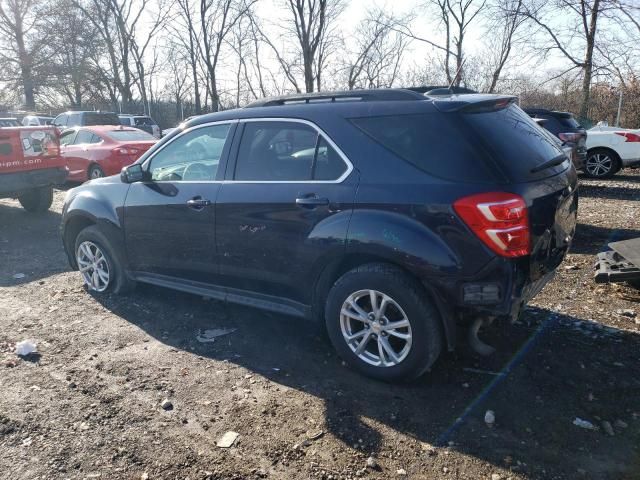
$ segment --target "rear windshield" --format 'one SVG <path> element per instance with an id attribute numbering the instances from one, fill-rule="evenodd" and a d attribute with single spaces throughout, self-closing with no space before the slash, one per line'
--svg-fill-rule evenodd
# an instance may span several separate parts
<path id="1" fill-rule="evenodd" d="M 135 117 L 134 121 L 136 126 L 152 126 L 156 125 L 155 121 L 153 120 L 149 117 Z"/>
<path id="2" fill-rule="evenodd" d="M 563 154 L 555 137 L 548 131 L 540 127 L 522 110 L 517 106 L 512 104 L 507 108 L 491 112 L 462 114 L 468 126 L 476 132 L 483 142 L 490 155 L 507 174 L 512 181 L 521 182 L 547 177 L 567 168 L 567 162 L 556 167 L 548 168 L 536 173 L 530 171 L 536 167 Z"/>
<path id="3" fill-rule="evenodd" d="M 145 132 L 131 129 L 132 130 L 116 130 L 108 132 L 108 136 L 115 140 L 120 141 L 156 141 L 156 138 L 149 134 Z"/>
<path id="4" fill-rule="evenodd" d="M 89 112 L 84 114 L 84 126 L 105 125 L 120 125 L 120 120 L 116 114 L 110 113 L 97 113 Z"/>
<path id="5" fill-rule="evenodd" d="M 574 129 L 582 128 L 579 122 L 572 116 L 561 116 L 557 118 L 561 125 L 562 125 L 569 128 Z"/>
<path id="6" fill-rule="evenodd" d="M 389 150 L 418 168 L 434 176 L 448 180 L 477 183 L 516 181 L 527 181 L 552 175 L 567 166 L 546 169 L 535 174 L 531 173 L 532 169 L 547 161 L 555 158 L 563 153 L 552 135 L 537 125 L 528 115 L 514 104 L 500 110 L 474 113 L 432 113 L 359 118 L 350 120 L 358 127 Z"/>

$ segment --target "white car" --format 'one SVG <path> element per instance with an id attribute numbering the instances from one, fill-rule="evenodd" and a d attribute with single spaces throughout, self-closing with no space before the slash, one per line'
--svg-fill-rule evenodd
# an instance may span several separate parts
<path id="1" fill-rule="evenodd" d="M 586 175 L 593 178 L 609 178 L 623 168 L 640 166 L 640 130 L 627 129 L 605 126 L 596 126 L 587 131 L 586 147 L 588 152 L 586 164 L 584 170 Z"/>
<path id="2" fill-rule="evenodd" d="M 51 125 L 52 121 L 53 121 L 53 117 L 48 116 L 34 115 L 28 115 L 23 118 L 22 123 L 23 126 L 44 126 Z"/>

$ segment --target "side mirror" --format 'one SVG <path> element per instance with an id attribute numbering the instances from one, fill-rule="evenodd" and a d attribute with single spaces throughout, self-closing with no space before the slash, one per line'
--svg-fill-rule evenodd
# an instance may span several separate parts
<path id="1" fill-rule="evenodd" d="M 133 164 L 122 168 L 120 176 L 122 183 L 133 183 L 141 181 L 145 179 L 145 172 L 141 164 Z"/>

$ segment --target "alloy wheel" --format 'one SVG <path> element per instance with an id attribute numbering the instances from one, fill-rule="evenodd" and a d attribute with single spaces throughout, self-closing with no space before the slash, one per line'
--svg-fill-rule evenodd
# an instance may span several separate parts
<path id="1" fill-rule="evenodd" d="M 353 353 L 361 360 L 371 365 L 382 367 L 390 367 L 398 365 L 406 358 L 410 351 L 412 344 L 412 334 L 411 325 L 404 311 L 398 303 L 389 296 L 379 291 L 367 289 L 352 293 L 344 302 L 341 309 L 340 320 L 341 331 L 345 341 Z"/>
<path id="2" fill-rule="evenodd" d="M 93 168 L 90 173 L 90 179 L 93 179 L 102 178 L 104 175 L 103 171 L 99 168 Z"/>
<path id="3" fill-rule="evenodd" d="M 82 274 L 85 284 L 92 290 L 99 292 L 105 291 L 109 287 L 110 276 L 109 265 L 104 254 L 98 246 L 92 242 L 88 241 L 84 241 L 78 247 L 76 257 L 80 273 Z"/>
<path id="4" fill-rule="evenodd" d="M 609 174 L 612 169 L 614 164 L 611 156 L 603 153 L 596 153 L 588 157 L 586 165 L 587 172 L 591 175 L 595 177 L 600 177 Z"/>

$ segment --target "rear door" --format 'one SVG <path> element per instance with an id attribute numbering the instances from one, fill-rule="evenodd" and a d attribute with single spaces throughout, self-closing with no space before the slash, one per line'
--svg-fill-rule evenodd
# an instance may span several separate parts
<path id="1" fill-rule="evenodd" d="M 131 184 L 125 203 L 124 220 L 126 246 L 130 267 L 138 275 L 163 280 L 184 280 L 211 284 L 216 283 L 217 267 L 215 236 L 215 204 L 220 188 L 223 173 L 220 167 L 227 155 L 236 124 L 232 122 L 222 122 L 194 127 L 173 138 L 143 163 L 149 175 L 150 180 Z"/>
<path id="2" fill-rule="evenodd" d="M 216 202 L 216 239 L 221 273 L 225 285 L 237 289 L 271 295 L 309 305 L 313 285 L 310 282 L 316 268 L 333 253 L 343 251 L 349 217 L 351 212 L 357 183 L 357 174 L 352 173 L 353 167 L 336 145 L 314 125 L 307 121 L 288 119 L 257 119 L 241 122 L 241 138 L 234 144 L 235 162 L 227 167 L 226 178 Z"/>

